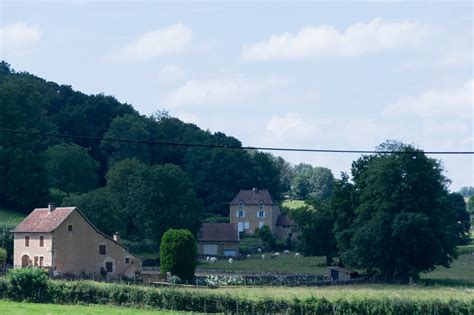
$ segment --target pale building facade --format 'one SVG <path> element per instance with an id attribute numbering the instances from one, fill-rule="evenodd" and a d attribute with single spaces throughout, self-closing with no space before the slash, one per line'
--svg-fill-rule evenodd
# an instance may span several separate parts
<path id="1" fill-rule="evenodd" d="M 84 215 L 77 207 L 58 208 L 51 205 L 47 208 L 37 208 L 28 216 L 13 230 L 14 236 L 14 264 L 15 268 L 34 266 L 49 268 L 54 275 L 74 275 L 78 276 L 85 275 L 96 278 L 106 274 L 107 279 L 125 278 L 131 279 L 141 272 L 142 263 L 140 259 L 129 252 L 127 248 L 120 244 L 118 234 L 112 238 L 99 231 Z"/>

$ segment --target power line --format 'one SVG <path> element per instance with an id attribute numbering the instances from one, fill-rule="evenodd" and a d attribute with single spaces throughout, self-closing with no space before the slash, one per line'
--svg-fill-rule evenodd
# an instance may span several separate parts
<path id="1" fill-rule="evenodd" d="M 63 138 L 80 139 L 85 140 L 104 141 L 128 143 L 133 143 L 151 145 L 179 146 L 184 147 L 212 148 L 238 150 L 249 150 L 272 151 L 302 152 L 319 153 L 330 153 L 353 154 L 388 154 L 392 153 L 411 154 L 420 154 L 445 155 L 473 155 L 474 151 L 427 151 L 419 152 L 395 151 L 361 150 L 324 149 L 287 148 L 275 147 L 232 146 L 208 144 L 194 143 L 169 142 L 163 141 L 154 141 L 134 140 L 114 138 L 102 138 L 89 136 L 57 134 L 6 129 L 0 128 L 0 132 L 4 133 L 19 134 L 48 137 Z"/>

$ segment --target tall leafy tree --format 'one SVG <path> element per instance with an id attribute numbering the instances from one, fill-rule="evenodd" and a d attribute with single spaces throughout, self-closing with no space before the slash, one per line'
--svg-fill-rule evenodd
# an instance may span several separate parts
<path id="1" fill-rule="evenodd" d="M 471 240 L 470 235 L 471 224 L 470 223 L 470 215 L 467 209 L 466 204 L 462 195 L 458 193 L 451 193 L 449 196 L 450 205 L 455 213 L 456 217 L 457 225 L 457 243 L 460 245 L 464 245 L 468 244 Z"/>
<path id="2" fill-rule="evenodd" d="M 184 228 L 190 230 L 196 235 L 199 228 L 202 217 L 202 205 L 194 190 L 189 176 L 176 165 L 168 164 L 161 166 L 156 165 L 148 168 L 140 179 L 134 182 L 132 189 L 132 199 L 129 208 L 137 212 L 135 226 L 141 228 L 139 232 L 142 237 L 154 241 L 157 247 L 165 230 L 171 228 Z"/>
<path id="3" fill-rule="evenodd" d="M 336 242 L 333 229 L 335 219 L 327 204 L 316 200 L 312 200 L 306 205 L 300 208 L 292 210 L 291 215 L 298 224 L 300 245 L 300 250 L 304 252 L 305 255 L 320 256 L 325 256 L 327 265 L 331 264 L 333 260 L 333 257 L 337 255 Z"/>
<path id="4" fill-rule="evenodd" d="M 66 193 L 83 193 L 97 188 L 98 182 L 98 177 L 97 172 L 99 167 L 99 163 L 92 159 L 88 153 L 87 150 L 76 144 L 60 144 L 49 147 L 44 154 L 45 165 L 49 187 L 58 189 Z"/>
<path id="5" fill-rule="evenodd" d="M 292 185 L 292 189 L 295 197 L 299 199 L 316 198 L 320 200 L 326 200 L 331 197 L 334 187 L 334 177 L 332 173 L 329 169 L 322 167 L 314 167 L 308 164 L 300 163 L 294 167 L 294 175 Z"/>
<path id="6" fill-rule="evenodd" d="M 351 226 L 350 247 L 341 246 L 341 255 L 346 262 L 353 266 L 387 275 L 400 277 L 417 276 L 421 272 L 433 270 L 436 265 L 448 266 L 454 257 L 457 233 L 456 213 L 451 206 L 447 189 L 448 180 L 443 176 L 443 170 L 438 161 L 427 157 L 422 151 L 412 146 L 397 142 L 387 142 L 378 147 L 382 151 L 389 151 L 393 153 L 381 153 L 363 157 L 353 163 L 352 172 L 357 201 L 354 212 L 355 216 Z"/>
<path id="7" fill-rule="evenodd" d="M 149 122 L 147 118 L 136 115 L 129 114 L 123 116 L 117 117 L 112 121 L 108 130 L 104 135 L 104 138 L 115 139 L 123 139 L 135 141 L 150 141 Z M 111 165 L 125 158 L 135 158 L 143 162 L 148 163 L 150 162 L 150 149 L 146 144 L 138 143 L 132 143 L 108 141 L 104 140 L 101 144 L 102 149 L 109 155 L 109 164 Z"/>

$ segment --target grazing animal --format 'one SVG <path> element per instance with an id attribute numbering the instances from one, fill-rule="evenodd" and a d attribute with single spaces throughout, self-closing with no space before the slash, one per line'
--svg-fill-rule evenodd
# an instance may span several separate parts
<path id="1" fill-rule="evenodd" d="M 296 254 L 295 252 L 295 257 L 300 257 L 301 255 L 298 251 Z"/>
<path id="2" fill-rule="evenodd" d="M 263 261 L 265 258 L 265 254 L 262 254 L 261 257 Z"/>
<path id="3" fill-rule="evenodd" d="M 251 257 L 251 255 L 249 254 L 247 254 L 246 258 L 250 259 Z"/>
<path id="4" fill-rule="evenodd" d="M 231 265 L 233 262 L 233 258 L 229 258 L 228 261 Z"/>
<path id="5" fill-rule="evenodd" d="M 284 250 L 284 252 L 282 252 L 286 255 L 289 255 L 290 251 L 289 253 L 289 250 Z"/>
<path id="6" fill-rule="evenodd" d="M 262 253 L 262 249 L 260 248 L 257 249 L 258 253 Z"/>
<path id="7" fill-rule="evenodd" d="M 277 253 L 274 253 L 275 257 L 277 257 L 281 254 L 279 252 L 275 252 Z"/>
<path id="8" fill-rule="evenodd" d="M 217 262 L 217 258 L 215 257 L 211 257 L 210 259 L 210 263 L 216 263 Z"/>
<path id="9" fill-rule="evenodd" d="M 208 261 L 209 263 L 210 258 L 208 255 L 206 258 L 207 263 Z"/>

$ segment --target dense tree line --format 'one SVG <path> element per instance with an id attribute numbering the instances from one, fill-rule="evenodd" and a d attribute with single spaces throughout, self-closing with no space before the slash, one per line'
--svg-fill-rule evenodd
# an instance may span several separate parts
<path id="1" fill-rule="evenodd" d="M 294 216 L 301 228 L 302 251 L 314 255 L 325 255 L 329 264 L 334 256 L 338 256 L 341 264 L 385 275 L 399 277 L 417 277 L 419 273 L 430 271 L 437 265 L 449 266 L 450 262 L 456 257 L 455 247 L 469 242 L 470 223 L 464 200 L 460 194 L 447 192 L 448 179 L 443 175 L 443 169 L 439 161 L 429 158 L 420 150 L 412 146 L 397 142 L 386 142 L 379 147 L 380 151 L 392 151 L 393 153 L 382 153 L 361 157 L 352 164 L 352 182 L 345 173 L 335 184 L 333 195 L 327 200 L 310 200 L 305 207 L 294 211 Z"/>
<path id="2" fill-rule="evenodd" d="M 0 133 L 0 208 L 7 208 L 29 213 L 33 208 L 44 206 L 51 200 L 60 205 L 78 205 L 100 229 L 109 234 L 119 229 L 131 242 L 144 238 L 152 242 L 160 239 L 165 228 L 176 227 L 190 228 L 195 233 L 200 220 L 208 216 L 228 216 L 228 203 L 240 189 L 249 189 L 253 187 L 269 189 L 278 201 L 290 187 L 290 179 L 283 175 L 291 166 L 281 158 L 277 158 L 270 154 L 256 151 L 216 149 L 117 142 L 106 140 L 117 138 L 121 139 L 160 142 L 196 143 L 240 147 L 242 142 L 220 132 L 212 133 L 168 115 L 164 110 L 148 117 L 141 115 L 128 104 L 121 103 L 111 96 L 100 95 L 88 95 L 75 91 L 71 87 L 46 81 L 30 74 L 16 72 L 4 61 L 0 65 L 0 126 L 5 129 L 103 138 L 103 141 L 86 139 L 45 137 L 22 134 Z"/>

